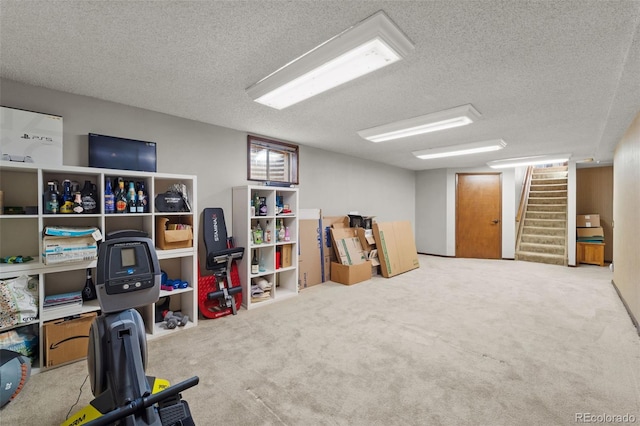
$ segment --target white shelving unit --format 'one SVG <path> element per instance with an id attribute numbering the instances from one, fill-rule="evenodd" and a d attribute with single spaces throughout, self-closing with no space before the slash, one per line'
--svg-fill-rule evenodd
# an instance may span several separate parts
<path id="1" fill-rule="evenodd" d="M 233 218 L 232 233 L 237 246 L 245 246 L 245 255 L 239 263 L 239 274 L 243 289 L 243 306 L 247 309 L 263 306 L 298 295 L 298 249 L 297 245 L 298 237 L 298 188 L 290 188 L 249 185 L 233 188 Z M 253 279 L 263 278 L 272 283 L 270 297 L 259 300 L 252 300 L 251 293 L 251 286 Z M 259 244 L 254 243 L 252 231 L 258 223 L 265 232 L 270 231 L 271 235 L 271 241 L 265 241 Z M 265 199 L 267 208 L 266 215 L 258 215 L 258 211 L 252 212 L 252 200 L 257 196 Z M 276 224 L 281 221 L 289 228 L 289 241 L 279 241 L 276 236 Z M 262 261 L 264 270 L 256 274 L 251 274 L 251 262 L 255 252 Z M 278 199 L 282 199 L 282 204 L 289 207 L 290 213 L 278 213 L 276 204 Z M 290 266 L 282 266 L 284 252 L 290 253 Z M 276 264 L 279 257 L 281 264 Z"/>
<path id="2" fill-rule="evenodd" d="M 43 298 L 48 295 L 83 290 L 87 268 L 93 269 L 92 273 L 95 282 L 96 261 L 84 261 L 47 265 L 42 261 L 42 232 L 45 226 L 85 226 L 96 227 L 101 230 L 103 241 L 107 234 L 114 231 L 135 229 L 145 231 L 154 242 L 156 238 L 156 217 L 166 217 L 175 222 L 187 217 L 192 225 L 194 240 L 198 235 L 198 220 L 196 199 L 197 185 L 196 176 L 68 166 L 50 167 L 21 163 L 11 163 L 3 161 L 0 165 L 0 188 L 3 192 L 4 206 L 37 206 L 37 214 L 23 215 L 10 215 L 0 214 L 0 256 L 30 255 L 34 260 L 20 264 L 0 264 L 0 280 L 24 275 L 37 277 L 39 282 L 38 295 L 39 300 L 38 319 L 30 323 L 0 329 L 0 333 L 28 326 L 37 329 L 39 344 L 39 357 L 33 364 L 33 371 L 38 372 L 44 368 L 43 355 L 43 323 L 60 318 L 43 311 Z M 169 296 L 171 309 L 189 316 L 189 322 L 184 328 L 196 326 L 198 317 L 197 290 L 197 243 L 190 247 L 167 250 L 156 249 L 161 268 L 172 279 L 180 279 L 189 283 L 189 288 L 169 291 L 161 290 L 159 302 Z M 43 196 L 48 180 L 58 180 L 61 184 L 65 178 L 79 182 L 81 188 L 84 181 L 89 180 L 97 186 L 96 197 L 99 201 L 99 214 L 44 214 Z M 148 193 L 149 213 L 125 213 L 105 214 L 103 198 L 106 179 L 118 178 L 144 182 Z M 185 184 L 192 211 L 179 213 L 156 212 L 154 208 L 155 194 L 166 192 L 171 184 Z M 155 321 L 155 303 L 138 308 L 144 321 L 148 338 L 179 332 L 183 327 L 170 330 Z M 96 300 L 83 303 L 83 312 L 100 311 Z"/>

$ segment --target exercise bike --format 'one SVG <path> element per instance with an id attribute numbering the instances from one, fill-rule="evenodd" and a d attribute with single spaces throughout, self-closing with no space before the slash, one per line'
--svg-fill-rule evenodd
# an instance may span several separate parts
<path id="1" fill-rule="evenodd" d="M 95 397 L 89 404 L 65 421 L 61 426 L 89 426 L 110 425 L 139 426 L 143 425 L 164 426 L 174 425 L 195 426 L 187 402 L 181 399 L 181 392 L 198 384 L 199 378 L 195 376 L 171 387 L 167 380 L 145 375 L 147 356 L 146 336 L 143 320 L 135 307 L 147 305 L 159 299 L 161 272 L 157 256 L 152 241 L 148 238 L 129 233 L 106 239 L 99 247 L 96 278 L 96 292 L 102 312 L 93 322 L 90 329 L 87 361 L 92 393 Z"/>

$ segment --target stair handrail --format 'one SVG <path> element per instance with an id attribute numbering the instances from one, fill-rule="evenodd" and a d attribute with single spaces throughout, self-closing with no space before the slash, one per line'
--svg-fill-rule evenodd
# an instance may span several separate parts
<path id="1" fill-rule="evenodd" d="M 520 200 L 518 211 L 516 216 L 517 232 L 516 240 L 517 244 L 516 251 L 519 247 L 524 222 L 523 218 L 526 213 L 526 208 L 527 202 L 529 195 L 533 171 L 534 167 L 529 165 L 525 174 Z"/>

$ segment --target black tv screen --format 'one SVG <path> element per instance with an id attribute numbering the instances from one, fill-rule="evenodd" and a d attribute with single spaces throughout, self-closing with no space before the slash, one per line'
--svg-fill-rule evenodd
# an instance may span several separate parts
<path id="1" fill-rule="evenodd" d="M 157 143 L 89 133 L 88 138 L 89 166 L 99 168 L 119 169 L 152 172 L 156 172 L 157 163 L 156 150 L 156 144 Z"/>

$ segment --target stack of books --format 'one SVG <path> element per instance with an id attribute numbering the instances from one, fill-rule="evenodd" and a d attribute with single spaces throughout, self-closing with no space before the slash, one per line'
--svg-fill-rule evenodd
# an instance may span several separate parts
<path id="1" fill-rule="evenodd" d="M 81 291 L 50 295 L 45 297 L 43 304 L 43 313 L 48 317 L 59 318 L 81 314 L 83 302 Z"/>

